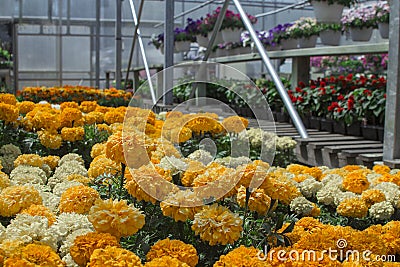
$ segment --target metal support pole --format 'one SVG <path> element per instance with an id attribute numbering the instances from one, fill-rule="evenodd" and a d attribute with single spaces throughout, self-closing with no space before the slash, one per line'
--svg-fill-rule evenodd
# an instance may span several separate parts
<path id="1" fill-rule="evenodd" d="M 116 19 L 115 30 L 116 34 L 115 38 L 116 62 L 116 70 L 115 74 L 116 86 L 114 86 L 118 89 L 121 89 L 121 79 L 122 59 L 122 46 L 121 29 L 122 9 L 122 1 L 124 0 L 116 0 Z"/>
<path id="2" fill-rule="evenodd" d="M 397 161 L 400 165 L 400 68 L 399 64 L 400 58 L 400 51 L 399 47 L 400 37 L 400 33 L 399 29 L 400 25 L 399 19 L 400 13 L 400 6 L 399 1 L 390 1 L 390 27 L 389 50 L 389 56 L 387 80 L 387 95 L 386 100 L 385 123 L 384 140 L 383 159 L 387 164 L 387 161 Z"/>
<path id="3" fill-rule="evenodd" d="M 233 0 L 234 3 L 246 27 L 249 32 L 251 37 L 257 48 L 261 57 L 269 72 L 273 80 L 282 99 L 284 104 L 287 109 L 289 114 L 292 119 L 295 126 L 299 133 L 302 138 L 308 138 L 307 132 L 296 110 L 293 105 L 289 96 L 281 80 L 273 66 L 265 50 L 254 29 L 246 13 L 238 0 Z"/>
<path id="4" fill-rule="evenodd" d="M 154 88 L 152 82 L 151 75 L 146 55 L 145 50 L 145 48 L 140 32 L 139 28 L 137 31 L 137 36 L 139 45 L 141 52 L 143 62 L 149 86 L 152 99 L 154 106 L 157 102 L 156 97 L 154 92 Z M 136 11 L 133 2 L 133 0 L 130 0 L 130 5 L 133 18 L 135 25 L 138 24 L 138 19 L 136 15 Z"/>
<path id="5" fill-rule="evenodd" d="M 19 88 L 18 79 L 19 81 L 19 67 L 18 60 L 19 62 L 18 43 L 18 24 L 14 22 L 13 25 L 13 65 L 14 93 L 15 94 Z"/>
<path id="6" fill-rule="evenodd" d="M 163 79 L 164 80 L 163 85 L 163 105 L 169 105 L 173 103 L 173 95 L 172 91 L 173 81 L 173 69 L 169 72 L 167 69 L 172 66 L 173 66 L 174 62 L 174 4 L 175 0 L 165 0 L 165 13 L 164 36 L 164 68 L 166 72 Z"/>
<path id="7" fill-rule="evenodd" d="M 63 47 L 62 42 L 63 44 L 62 35 L 62 9 L 63 11 L 62 4 L 62 0 L 59 0 L 58 3 L 58 14 L 59 18 L 58 25 L 58 39 L 57 37 L 58 43 L 57 47 L 58 59 L 59 79 L 59 86 L 62 86 L 63 84 L 63 52 Z"/>
<path id="8" fill-rule="evenodd" d="M 135 26 L 130 53 L 128 63 L 126 75 L 125 80 L 125 89 L 127 89 L 127 82 L 129 78 L 130 68 L 131 68 L 132 60 L 134 52 L 135 45 L 138 34 L 139 24 L 140 26 L 141 18 L 142 14 L 144 5 L 144 0 L 141 0 L 139 8 L 139 12 L 137 16 L 137 22 L 134 22 Z"/>
<path id="9" fill-rule="evenodd" d="M 100 88 L 100 26 L 101 6 L 101 2 L 100 0 L 96 0 L 96 20 L 95 39 L 95 82 L 96 88 Z"/>

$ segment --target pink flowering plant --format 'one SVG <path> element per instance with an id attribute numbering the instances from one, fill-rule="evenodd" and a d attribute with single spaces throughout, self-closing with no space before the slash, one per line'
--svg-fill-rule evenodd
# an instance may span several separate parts
<path id="1" fill-rule="evenodd" d="M 345 29 L 352 28 L 360 28 L 360 29 L 372 27 L 375 28 L 377 27 L 376 22 L 375 13 L 376 15 L 375 8 L 372 6 L 361 6 L 359 7 L 350 9 L 342 18 L 341 21 Z"/>
<path id="2" fill-rule="evenodd" d="M 386 2 L 379 2 L 374 6 L 375 10 L 375 13 L 376 21 L 382 23 L 389 23 L 390 7 L 388 3 Z"/>

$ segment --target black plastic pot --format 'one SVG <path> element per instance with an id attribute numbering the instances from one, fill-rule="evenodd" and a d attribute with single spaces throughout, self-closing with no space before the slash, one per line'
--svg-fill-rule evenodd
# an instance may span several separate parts
<path id="1" fill-rule="evenodd" d="M 283 112 L 278 112 L 277 115 L 277 121 L 280 122 L 288 122 L 289 118 L 288 114 Z"/>
<path id="2" fill-rule="evenodd" d="M 346 130 L 345 123 L 341 121 L 334 121 L 333 125 L 333 129 L 334 133 L 342 134 L 344 135 L 346 134 Z"/>
<path id="3" fill-rule="evenodd" d="M 349 126 L 346 125 L 346 133 L 347 135 L 356 136 L 361 136 L 361 124 L 360 122 L 356 122 L 354 123 Z"/>
<path id="4" fill-rule="evenodd" d="M 362 132 L 362 136 L 366 139 L 371 140 L 378 140 L 378 132 L 376 127 L 371 125 L 362 125 L 361 128 Z"/>
<path id="5" fill-rule="evenodd" d="M 383 142 L 384 138 L 384 127 L 378 126 L 376 126 L 378 138 L 379 141 Z"/>
<path id="6" fill-rule="evenodd" d="M 310 128 L 316 129 L 319 130 L 321 129 L 321 119 L 318 117 L 311 116 L 309 119 L 310 121 Z"/>
<path id="7" fill-rule="evenodd" d="M 305 127 L 306 128 L 310 128 L 310 120 L 308 116 L 301 115 L 300 117 Z"/>
<path id="8" fill-rule="evenodd" d="M 321 131 L 324 131 L 332 133 L 333 131 L 333 120 L 329 119 L 324 119 L 323 117 L 320 121 L 321 127 Z"/>

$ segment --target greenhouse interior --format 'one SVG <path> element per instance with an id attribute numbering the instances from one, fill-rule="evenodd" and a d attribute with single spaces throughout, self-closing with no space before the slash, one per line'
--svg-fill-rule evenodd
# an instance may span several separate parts
<path id="1" fill-rule="evenodd" d="M 400 266 L 400 4 L 398 0 L 127 0 L 0 0 L 0 266 L 93 267 L 209 267 L 280 267 L 284 266 L 385 267 Z"/>

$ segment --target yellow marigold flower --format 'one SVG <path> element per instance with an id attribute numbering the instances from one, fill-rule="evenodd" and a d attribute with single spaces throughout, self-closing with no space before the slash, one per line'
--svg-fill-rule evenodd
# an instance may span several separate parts
<path id="1" fill-rule="evenodd" d="M 183 113 L 179 111 L 168 111 L 166 115 L 166 118 L 179 118 L 183 116 Z"/>
<path id="2" fill-rule="evenodd" d="M 260 160 L 255 160 L 255 161 L 246 165 L 239 166 L 236 170 L 235 175 L 237 180 L 238 186 L 242 185 L 247 188 L 249 187 L 256 188 L 265 180 L 267 176 L 267 172 L 269 168 L 269 164 Z"/>
<path id="3" fill-rule="evenodd" d="M 174 143 L 182 143 L 187 141 L 191 139 L 192 135 L 192 131 L 188 128 L 187 127 L 183 127 L 181 128 L 176 128 L 170 131 L 170 136 L 166 138 L 168 139 Z"/>
<path id="4" fill-rule="evenodd" d="M 230 116 L 232 117 L 225 118 L 222 122 L 223 127 L 228 131 L 226 132 L 235 133 L 239 133 L 246 129 L 248 126 L 248 120 L 242 117 L 238 116 Z"/>
<path id="5" fill-rule="evenodd" d="M 371 207 L 373 204 L 381 202 L 386 200 L 386 196 L 385 195 L 381 190 L 375 189 L 370 189 L 363 191 L 361 195 L 362 200 L 364 200 L 368 207 Z"/>
<path id="6" fill-rule="evenodd" d="M 294 174 L 303 174 L 304 172 L 308 167 L 303 165 L 297 164 L 291 164 L 286 167 L 286 170 Z"/>
<path id="7" fill-rule="evenodd" d="M 123 144 L 122 133 L 117 133 L 110 136 L 106 144 L 106 155 L 108 158 L 113 160 L 118 163 L 122 163 L 126 165 Z"/>
<path id="8" fill-rule="evenodd" d="M 75 186 L 67 189 L 61 196 L 60 200 L 59 209 L 61 213 L 74 212 L 79 214 L 83 214 L 88 213 L 90 209 L 96 201 L 100 197 L 98 192 L 94 189 L 83 185 Z"/>
<path id="9" fill-rule="evenodd" d="M 11 186 L 4 189 L 0 192 L 0 215 L 5 217 L 9 217 L 15 215 L 20 212 L 24 209 L 29 207 L 33 204 L 42 204 L 42 198 L 37 190 L 30 186 Z"/>
<path id="10" fill-rule="evenodd" d="M 345 176 L 343 180 L 342 185 L 345 190 L 359 194 L 360 194 L 365 190 L 369 188 L 370 184 L 366 176 L 366 172 L 362 169 L 358 170 L 356 170 L 351 172 Z"/>
<path id="11" fill-rule="evenodd" d="M 310 178 L 310 176 L 306 174 L 299 174 L 297 175 L 292 179 L 298 183 L 300 183 L 304 181 L 309 178 Z"/>
<path id="12" fill-rule="evenodd" d="M 20 114 L 26 114 L 31 111 L 35 108 L 35 103 L 30 101 L 24 101 L 17 103 L 17 106 L 19 109 Z"/>
<path id="13" fill-rule="evenodd" d="M 39 131 L 38 134 L 40 142 L 42 145 L 50 149 L 58 149 L 61 147 L 63 139 L 62 139 L 61 135 L 56 132 L 44 131 Z"/>
<path id="14" fill-rule="evenodd" d="M 308 167 L 310 168 L 306 168 L 304 172 L 303 173 L 303 174 L 307 174 L 313 176 L 316 180 L 321 181 L 322 179 L 323 174 L 321 169 L 317 167 Z"/>
<path id="15" fill-rule="evenodd" d="M 312 210 L 310 214 L 310 216 L 314 217 L 318 217 L 320 215 L 321 211 L 319 207 L 314 203 L 313 204 L 314 208 Z"/>
<path id="16" fill-rule="evenodd" d="M 13 105 L 2 103 L 0 103 L 0 119 L 1 121 L 10 122 L 16 122 L 19 116 L 19 108 Z"/>
<path id="17" fill-rule="evenodd" d="M 147 261 L 152 261 L 153 259 L 160 258 L 164 256 L 169 256 L 177 259 L 187 264 L 192 267 L 196 266 L 198 262 L 198 257 L 197 252 L 194 246 L 190 244 L 187 244 L 179 240 L 171 240 L 167 237 L 166 239 L 160 240 L 153 245 L 149 251 L 146 256 Z"/>
<path id="18" fill-rule="evenodd" d="M 104 266 L 111 267 L 142 267 L 141 261 L 139 257 L 131 251 L 113 246 L 111 246 L 104 248 L 95 249 L 90 257 L 90 261 L 86 267 L 106 267 Z"/>
<path id="19" fill-rule="evenodd" d="M 388 166 L 384 165 L 376 165 L 373 167 L 373 171 L 380 174 L 387 173 L 391 172 L 390 171 L 390 168 Z"/>
<path id="20" fill-rule="evenodd" d="M 382 233 L 379 233 L 380 238 L 383 240 L 388 249 L 388 254 L 394 255 L 398 255 L 400 252 L 400 222 L 398 221 L 391 221 L 382 227 Z"/>
<path id="21" fill-rule="evenodd" d="M 101 106 L 97 106 L 95 110 L 95 112 L 99 112 L 104 114 L 108 112 L 109 110 L 113 110 L 112 109 L 111 107 Z"/>
<path id="22" fill-rule="evenodd" d="M 79 107 L 80 110 L 85 113 L 89 113 L 95 111 L 98 105 L 96 101 L 82 101 Z"/>
<path id="23" fill-rule="evenodd" d="M 225 255 L 220 256 L 220 258 L 212 267 L 222 267 L 229 266 L 236 267 L 243 266 L 262 267 L 266 267 L 268 266 L 265 261 L 259 259 L 265 255 L 259 253 L 259 250 L 253 247 L 247 247 L 243 246 L 236 248 Z"/>
<path id="24" fill-rule="evenodd" d="M 15 95 L 13 94 L 5 93 L 1 93 L 0 96 L 0 103 L 2 103 L 12 105 L 16 105 L 17 101 Z"/>
<path id="25" fill-rule="evenodd" d="M 201 174 L 203 174 L 206 168 L 201 162 L 192 160 L 188 162 L 188 166 L 186 170 L 183 174 L 181 178 L 181 183 L 182 181 L 183 186 L 187 187 L 191 187 L 194 179 L 200 175 Z"/>
<path id="26" fill-rule="evenodd" d="M 64 102 L 60 104 L 60 108 L 61 110 L 65 110 L 66 108 L 70 108 L 79 109 L 79 107 L 78 103 L 74 102 Z"/>
<path id="27" fill-rule="evenodd" d="M 163 200 L 169 193 L 176 192 L 180 189 L 177 186 L 171 183 L 172 179 L 171 175 L 162 175 L 155 170 L 152 166 L 146 165 L 138 169 L 134 169 L 126 170 L 125 175 L 126 183 L 125 187 L 130 195 L 131 195 L 139 201 L 146 201 L 155 204 L 157 200 Z"/>
<path id="28" fill-rule="evenodd" d="M 347 165 L 341 168 L 342 169 L 346 171 L 350 172 L 362 169 L 362 167 L 358 165 Z"/>
<path id="29" fill-rule="evenodd" d="M 78 265 L 82 267 L 86 267 L 90 260 L 92 253 L 97 249 L 103 249 L 109 246 L 116 247 L 121 247 L 117 239 L 117 238 L 108 233 L 91 233 L 93 232 L 82 235 L 75 238 L 74 243 L 70 249 L 70 253 L 72 258 Z"/>
<path id="30" fill-rule="evenodd" d="M 126 200 L 122 200 L 120 201 L 108 199 L 109 200 L 104 200 L 98 199 L 91 208 L 89 212 L 88 219 L 93 225 L 96 231 L 109 233 L 118 238 L 118 239 L 125 236 L 129 236 L 134 234 L 144 226 L 145 222 L 145 217 L 141 211 L 132 205 L 127 204 Z"/>
<path id="31" fill-rule="evenodd" d="M 83 120 L 83 116 L 81 111 L 79 109 L 75 108 L 71 108 L 67 107 L 68 108 L 62 109 L 61 116 L 61 126 L 64 127 L 73 127 L 78 125 L 76 125 L 77 121 L 79 123 Z"/>
<path id="32" fill-rule="evenodd" d="M 60 267 L 64 267 L 65 263 L 61 260 L 59 255 L 54 251 L 53 252 L 52 248 L 46 245 L 38 244 L 29 244 L 23 248 L 21 256 L 22 260 L 26 260 L 28 262 L 33 264 L 33 266 L 43 266 Z M 22 266 L 24 265 L 19 265 Z"/>
<path id="33" fill-rule="evenodd" d="M 211 246 L 219 244 L 224 245 L 233 243 L 239 239 L 242 230 L 242 219 L 236 214 L 231 212 L 228 208 L 221 206 L 214 204 L 210 206 L 205 206 L 199 213 L 195 214 L 193 222 L 192 229 L 196 235 L 200 235 L 200 238 L 205 241 L 208 241 Z"/>
<path id="34" fill-rule="evenodd" d="M 0 172 L 0 191 L 10 186 L 11 182 L 8 175 L 5 173 L 1 171 Z"/>
<path id="35" fill-rule="evenodd" d="M 198 114 L 194 115 L 186 115 L 181 119 L 185 122 L 183 126 L 188 128 L 193 132 L 196 134 L 202 134 L 200 133 L 210 132 L 215 128 L 216 120 L 210 117 L 202 115 L 203 114 Z M 168 124 L 176 125 L 176 123 L 174 119 L 170 119 L 165 122 L 164 126 L 165 128 L 167 123 Z"/>
<path id="36" fill-rule="evenodd" d="M 94 120 L 95 123 L 100 124 L 104 122 L 104 114 L 100 112 L 94 111 L 92 112 L 91 112 L 85 115 L 88 116 L 92 119 L 90 120 Z"/>
<path id="37" fill-rule="evenodd" d="M 42 157 L 43 162 L 47 165 L 53 170 L 58 166 L 58 161 L 59 163 L 60 158 L 59 156 L 55 156 L 49 155 L 50 156 Z"/>
<path id="38" fill-rule="evenodd" d="M 85 185 L 87 185 L 93 180 L 89 177 L 87 177 L 80 174 L 71 174 L 66 177 L 66 180 L 71 181 L 75 181 L 81 183 Z"/>
<path id="39" fill-rule="evenodd" d="M 189 265 L 184 262 L 181 261 L 176 258 L 175 258 L 168 256 L 161 256 L 163 257 L 153 259 L 152 261 L 148 262 L 143 266 L 146 267 L 189 267 Z"/>
<path id="40" fill-rule="evenodd" d="M 232 171 L 233 170 L 215 162 L 213 162 L 207 166 L 205 171 L 201 174 L 196 177 L 193 181 L 193 186 L 195 187 L 199 187 L 204 186 L 210 183 L 211 182 L 215 181 L 222 177 L 226 172 Z"/>
<path id="41" fill-rule="evenodd" d="M 74 142 L 77 141 L 82 140 L 84 139 L 85 131 L 83 127 L 71 127 L 73 128 L 63 127 L 61 131 L 61 136 L 64 141 Z"/>
<path id="42" fill-rule="evenodd" d="M 97 124 L 96 126 L 99 132 L 100 131 L 104 131 L 111 134 L 112 132 L 112 131 L 111 127 L 106 124 L 102 124 L 104 123 L 100 124 Z"/>
<path id="43" fill-rule="evenodd" d="M 110 111 L 108 111 L 104 116 L 104 120 L 106 123 L 110 125 L 114 123 L 122 123 L 124 122 L 125 114 L 121 112 L 114 110 Z"/>
<path id="44" fill-rule="evenodd" d="M 162 202 L 160 204 L 161 209 L 163 213 L 163 215 L 168 216 L 173 218 L 176 222 L 181 221 L 185 222 L 187 219 L 193 220 L 195 214 L 199 212 L 203 208 L 198 204 L 203 203 L 201 199 L 197 198 L 195 193 L 189 190 L 181 190 L 176 193 L 171 194 Z"/>
<path id="45" fill-rule="evenodd" d="M 271 202 L 271 198 L 267 195 L 265 194 L 263 189 L 257 189 L 252 192 L 251 191 L 250 197 L 248 201 L 248 207 L 250 211 L 255 211 L 261 215 L 265 215 L 268 211 L 270 207 Z M 240 186 L 238 189 L 237 197 L 237 201 L 240 207 L 245 207 L 246 201 L 246 189 L 244 186 Z"/>
<path id="46" fill-rule="evenodd" d="M 28 261 L 27 260 L 14 257 L 10 257 L 12 258 L 7 258 L 4 262 L 4 267 L 36 267 L 37 265 Z"/>
<path id="47" fill-rule="evenodd" d="M 41 168 L 43 164 L 44 163 L 42 158 L 38 155 L 34 154 L 22 154 L 17 157 L 14 162 L 14 167 L 18 167 L 20 165 L 28 165 Z"/>
<path id="48" fill-rule="evenodd" d="M 281 202 L 286 205 L 289 205 L 291 201 L 297 197 L 301 196 L 301 193 L 298 188 L 294 185 L 290 179 L 276 171 L 277 172 L 270 172 L 267 177 L 263 182 L 259 188 L 264 189 L 264 192 L 273 199 L 279 200 Z"/>
<path id="49" fill-rule="evenodd" d="M 367 216 L 368 212 L 368 207 L 364 200 L 357 198 L 348 198 L 350 199 L 346 199 L 340 203 L 337 207 L 337 213 L 343 216 L 350 217 L 359 218 L 363 218 Z"/>
<path id="50" fill-rule="evenodd" d="M 32 124 L 33 128 L 37 130 L 44 129 L 51 131 L 55 131 L 61 127 L 61 123 L 59 114 L 55 113 L 51 110 L 40 110 L 34 109 L 34 110 L 28 113 L 25 118 L 30 120 Z"/>
<path id="51" fill-rule="evenodd" d="M 46 217 L 48 220 L 48 225 L 51 226 L 55 221 L 56 223 L 56 218 L 55 214 L 51 212 L 48 208 L 42 205 L 37 205 L 33 204 L 28 208 L 21 211 L 22 214 L 28 214 L 34 216 L 39 216 Z"/>
<path id="52" fill-rule="evenodd" d="M 309 167 L 298 164 L 291 164 L 286 167 L 286 170 L 294 174 L 298 175 L 302 174 L 309 175 L 313 176 L 316 180 L 321 181 L 323 177 L 323 174 L 321 169 L 317 167 Z M 301 179 L 301 178 L 302 177 L 298 178 Z"/>
<path id="53" fill-rule="evenodd" d="M 103 155 L 99 155 L 101 156 L 98 156 L 92 161 L 88 170 L 88 176 L 92 179 L 96 179 L 98 176 L 103 175 L 116 175 L 121 169 L 121 164 L 118 164 L 114 161 L 108 158 Z"/>
<path id="54" fill-rule="evenodd" d="M 381 176 L 376 179 L 375 179 L 374 183 L 377 184 L 384 182 L 390 182 L 394 183 L 399 186 L 400 186 L 400 173 L 398 173 L 394 175 L 392 175 L 388 173 L 382 173 Z"/>

